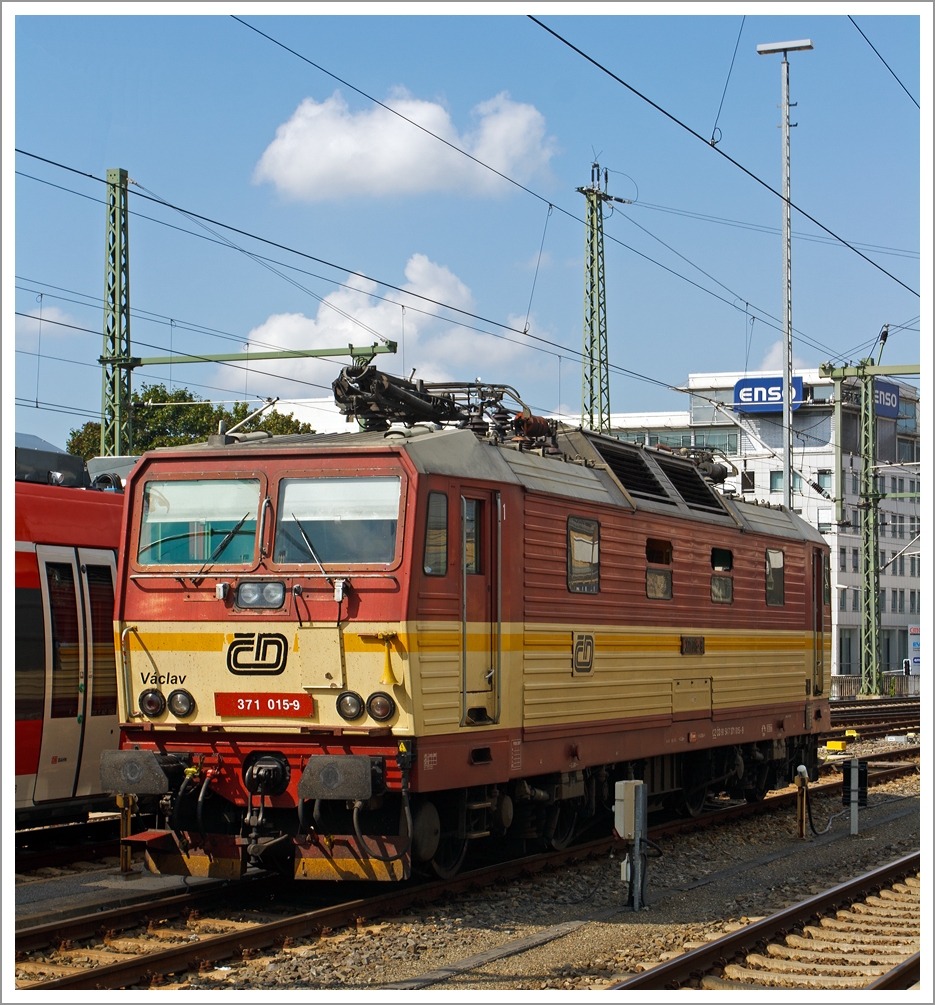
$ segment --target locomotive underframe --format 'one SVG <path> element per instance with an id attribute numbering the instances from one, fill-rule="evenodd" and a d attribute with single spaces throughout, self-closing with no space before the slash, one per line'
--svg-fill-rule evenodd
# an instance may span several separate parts
<path id="1" fill-rule="evenodd" d="M 419 761 L 438 738 L 402 739 L 382 737 L 299 741 L 295 736 L 210 739 L 198 735 L 166 737 L 127 731 L 123 750 L 110 755 L 114 777 L 128 762 L 141 765 L 137 795 L 140 810 L 157 813 L 160 826 L 127 839 L 145 851 L 147 867 L 153 872 L 239 879 L 252 864 L 305 880 L 403 880 L 415 870 L 429 870 L 446 877 L 461 867 L 468 847 L 493 837 L 499 855 L 539 847 L 564 847 L 583 831 L 611 817 L 615 781 L 638 778 L 649 784 L 649 809 L 700 814 L 708 794 L 727 792 L 734 798 L 761 799 L 767 790 L 790 783 L 799 764 L 805 764 L 812 779 L 817 778 L 817 733 L 794 731 L 791 724 L 774 738 L 661 753 L 598 764 L 580 763 L 568 770 L 492 778 L 490 747 L 465 750 L 468 760 L 475 755 L 490 779 L 443 788 L 420 784 Z M 320 772 L 322 762 L 335 766 L 335 790 L 342 798 L 300 798 L 304 777 Z M 363 790 L 360 779 L 341 782 L 339 774 L 352 777 L 359 765 L 363 761 L 370 775 Z M 679 723 L 687 739 L 711 721 Z M 828 705 L 810 706 L 809 715 L 822 720 Z"/>

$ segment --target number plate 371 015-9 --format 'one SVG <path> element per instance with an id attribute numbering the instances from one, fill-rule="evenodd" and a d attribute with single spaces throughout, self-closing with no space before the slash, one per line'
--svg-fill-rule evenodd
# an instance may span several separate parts
<path id="1" fill-rule="evenodd" d="M 241 717 L 274 717 L 307 718 L 314 713 L 314 702 L 312 697 L 306 694 L 268 693 L 223 693 L 215 693 L 215 711 L 218 716 Z"/>

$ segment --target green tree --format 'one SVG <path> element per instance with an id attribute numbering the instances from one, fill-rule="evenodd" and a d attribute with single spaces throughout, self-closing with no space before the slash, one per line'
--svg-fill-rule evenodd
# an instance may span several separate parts
<path id="1" fill-rule="evenodd" d="M 185 387 L 168 391 L 164 384 L 143 384 L 132 394 L 134 453 L 139 454 L 156 447 L 173 446 L 203 441 L 218 430 L 219 422 L 224 420 L 229 428 L 242 421 L 255 407 L 245 402 L 238 402 L 230 409 L 205 401 Z M 296 420 L 291 413 L 287 415 L 273 411 L 265 413 L 243 427 L 243 431 L 266 430 L 275 435 L 315 432 L 309 424 Z M 97 456 L 100 451 L 100 422 L 87 422 L 82 427 L 71 430 L 66 446 L 68 452 L 82 456 L 86 459 Z"/>

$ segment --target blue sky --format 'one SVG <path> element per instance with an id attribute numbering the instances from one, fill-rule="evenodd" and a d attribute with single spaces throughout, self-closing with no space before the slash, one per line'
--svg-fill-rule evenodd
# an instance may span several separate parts
<path id="1" fill-rule="evenodd" d="M 523 16 L 257 16 L 245 19 L 354 85 L 449 137 L 537 192 L 542 201 L 503 182 L 227 16 L 53 16 L 15 18 L 15 146 L 95 175 L 119 165 L 148 193 L 338 265 L 332 268 L 236 236 L 241 248 L 276 259 L 278 274 L 221 244 L 189 219 L 131 195 L 131 300 L 136 354 L 226 352 L 261 343 L 289 348 L 370 342 L 374 331 L 401 342 L 405 325 L 405 356 L 380 358 L 386 369 L 436 379 L 488 379 L 513 383 L 536 410 L 580 410 L 583 225 L 553 210 L 542 242 L 548 201 L 581 217 L 592 158 L 611 169 L 610 192 L 638 201 L 605 220 L 610 362 L 668 383 L 683 383 L 690 371 L 757 368 L 775 359 L 781 313 L 780 201 Z M 915 290 L 920 288 L 920 113 L 845 16 L 747 16 L 719 120 L 720 147 L 776 188 L 780 186 L 780 57 L 757 57 L 756 43 L 811 37 L 815 51 L 791 54 L 793 200 Z M 15 339 L 16 428 L 64 445 L 69 430 L 100 412 L 99 339 L 102 321 L 104 218 L 103 185 L 17 154 L 15 169 L 82 195 L 16 175 L 15 295 Z M 711 134 L 741 21 L 730 15 L 544 17 L 548 24 L 703 135 Z M 807 239 L 820 231 L 795 212 L 793 256 L 795 355 L 804 364 L 859 356 L 884 323 L 907 326 L 892 336 L 883 361 L 918 362 L 920 300 L 845 248 Z M 173 368 L 172 379 L 215 401 L 278 393 L 285 399 L 326 396 L 338 362 L 258 363 L 249 371 L 210 364 Z M 854 15 L 858 23 L 917 100 L 920 87 L 919 16 Z M 467 321 L 508 341 L 417 312 L 425 303 L 356 276 L 349 269 L 523 330 L 538 259 L 528 330 L 565 351 L 477 321 Z M 610 385 L 614 412 L 686 407 L 683 396 L 615 372 Z M 134 381 L 168 380 L 168 368 L 151 368 Z M 762 232 L 697 217 L 714 217 L 772 228 Z M 926 133 L 924 186 L 930 184 L 930 135 Z M 615 237 L 660 263 L 654 264 L 611 240 Z"/>

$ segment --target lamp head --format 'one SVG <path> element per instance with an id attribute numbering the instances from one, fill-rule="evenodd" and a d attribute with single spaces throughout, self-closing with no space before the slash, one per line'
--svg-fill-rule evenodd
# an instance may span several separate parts
<path id="1" fill-rule="evenodd" d="M 812 50 L 814 47 L 810 39 L 806 39 L 793 41 L 762 44 L 756 47 L 758 54 L 762 55 L 780 53 L 784 53 L 792 51 Z"/>

